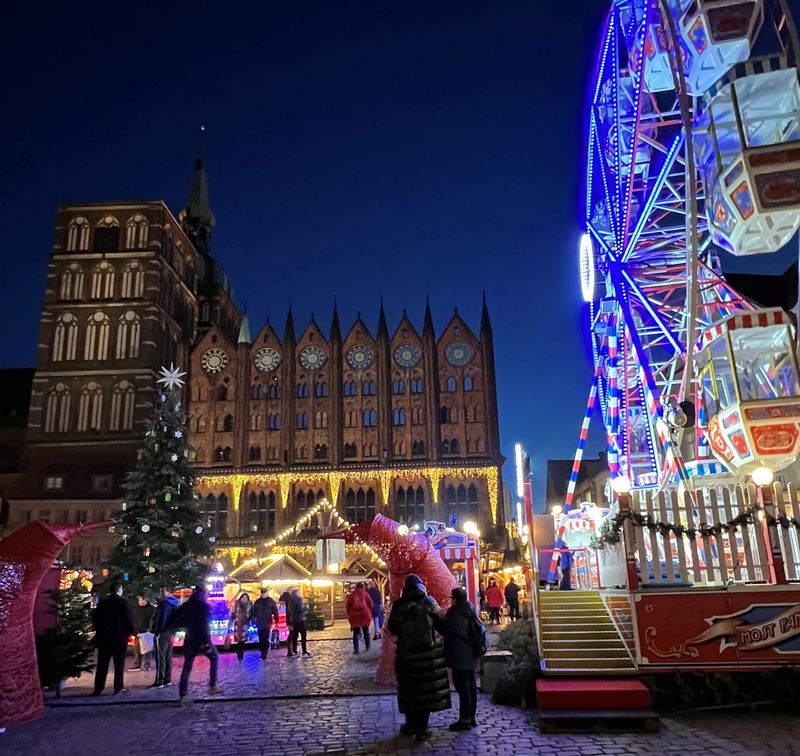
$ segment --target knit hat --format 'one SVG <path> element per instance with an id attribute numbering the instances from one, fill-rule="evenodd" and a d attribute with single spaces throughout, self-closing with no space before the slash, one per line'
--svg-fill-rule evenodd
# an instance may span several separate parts
<path id="1" fill-rule="evenodd" d="M 404 590 L 409 590 L 418 589 L 425 590 L 425 586 L 421 579 L 415 574 L 410 574 L 406 576 L 404 583 Z"/>

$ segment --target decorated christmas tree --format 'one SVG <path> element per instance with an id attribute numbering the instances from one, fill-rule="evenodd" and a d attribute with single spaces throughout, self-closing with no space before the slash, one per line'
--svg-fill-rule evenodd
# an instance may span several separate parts
<path id="1" fill-rule="evenodd" d="M 65 679 L 79 676 L 94 669 L 94 648 L 91 638 L 92 625 L 91 620 L 91 595 L 81 584 L 80 580 L 76 579 L 66 588 L 47 591 L 52 601 L 51 613 L 56 617 L 56 626 L 48 630 L 36 637 L 37 655 L 40 679 L 44 687 L 54 688 L 56 697 L 60 697 L 61 685 Z"/>
<path id="2" fill-rule="evenodd" d="M 147 423 L 144 442 L 139 451 L 137 464 L 126 480 L 124 501 L 114 530 L 122 537 L 106 562 L 112 577 L 122 579 L 128 597 L 140 595 L 155 599 L 160 586 L 183 587 L 196 584 L 207 570 L 203 558 L 210 555 L 213 538 L 207 531 L 207 523 L 202 519 L 193 486 L 194 478 L 185 420 L 177 392 L 183 384 L 181 378 L 184 374 L 173 366 L 161 369 L 153 415 Z"/>
<path id="3" fill-rule="evenodd" d="M 307 602 L 307 610 L 305 623 L 308 630 L 323 630 L 325 627 L 325 617 L 322 612 L 319 597 L 316 592 L 312 591 L 309 596 Z"/>

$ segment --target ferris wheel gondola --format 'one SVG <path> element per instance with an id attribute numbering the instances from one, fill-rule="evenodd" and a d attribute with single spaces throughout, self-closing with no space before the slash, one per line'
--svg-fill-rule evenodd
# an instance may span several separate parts
<path id="1" fill-rule="evenodd" d="M 737 255 L 773 252 L 785 245 L 800 226 L 800 88 L 797 34 L 784 0 L 613 0 L 604 26 L 591 93 L 585 211 L 586 225 L 579 250 L 581 291 L 589 309 L 595 369 L 584 426 L 598 402 L 606 429 L 610 475 L 627 477 L 635 488 L 685 484 L 705 474 L 742 475 L 758 463 L 778 471 L 795 460 L 800 449 L 798 434 L 764 434 L 776 415 L 800 432 L 800 420 L 786 419 L 787 406 L 800 406 L 792 325 L 771 312 L 765 327 L 761 311 L 725 281 L 718 262 L 719 248 Z M 723 403 L 702 392 L 709 375 L 731 373 L 736 402 Z M 737 368 L 736 360 L 746 352 L 763 392 L 750 398 L 744 385 L 751 373 Z M 739 418 L 736 454 L 721 439 L 731 428 L 732 408 Z M 570 506 L 586 434 L 582 431 L 566 502 Z M 764 445 L 775 442 L 781 453 L 767 454 Z"/>

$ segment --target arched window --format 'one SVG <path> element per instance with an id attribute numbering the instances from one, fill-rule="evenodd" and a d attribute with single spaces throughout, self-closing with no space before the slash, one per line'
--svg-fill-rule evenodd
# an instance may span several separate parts
<path id="1" fill-rule="evenodd" d="M 146 218 L 140 214 L 136 214 L 129 219 L 127 226 L 126 245 L 127 249 L 141 249 L 147 246 L 149 235 L 149 224 Z"/>
<path id="2" fill-rule="evenodd" d="M 102 388 L 95 382 L 91 381 L 85 385 L 81 392 L 79 404 L 77 430 L 82 432 L 100 430 L 101 424 L 102 402 Z"/>
<path id="3" fill-rule="evenodd" d="M 261 458 L 261 446 L 251 446 L 249 450 L 249 461 L 259 461 Z"/>
<path id="4" fill-rule="evenodd" d="M 101 260 L 95 267 L 92 274 L 91 285 L 91 299 L 114 299 L 115 269 L 107 260 Z"/>
<path id="5" fill-rule="evenodd" d="M 280 414 L 276 413 L 270 413 L 268 417 L 268 430 L 279 430 L 281 426 L 280 421 Z"/>
<path id="6" fill-rule="evenodd" d="M 263 388 L 261 382 L 257 382 L 252 385 L 251 392 L 251 399 L 256 400 L 261 400 L 263 396 Z"/>
<path id="7" fill-rule="evenodd" d="M 416 487 L 410 486 L 407 488 L 400 487 L 396 494 L 395 509 L 397 521 L 410 526 L 416 524 L 421 526 L 425 520 L 425 500 L 424 491 L 421 486 Z"/>
<path id="8" fill-rule="evenodd" d="M 328 426 L 328 413 L 324 410 L 320 410 L 315 413 L 315 428 L 320 429 L 326 429 Z"/>
<path id="9" fill-rule="evenodd" d="M 328 455 L 328 449 L 326 444 L 316 444 L 314 448 L 314 459 L 326 459 Z"/>
<path id="10" fill-rule="evenodd" d="M 135 405 L 135 388 L 129 381 L 121 381 L 113 387 L 111 399 L 110 422 L 110 428 L 112 431 L 121 430 L 132 430 L 134 425 Z"/>
<path id="11" fill-rule="evenodd" d="M 472 423 L 476 421 L 476 410 L 474 405 L 468 405 L 465 410 L 465 418 L 467 423 Z"/>
<path id="12" fill-rule="evenodd" d="M 260 431 L 261 427 L 262 417 L 260 413 L 252 413 L 250 417 L 250 431 Z"/>
<path id="13" fill-rule="evenodd" d="M 221 494 L 218 499 L 212 494 L 208 494 L 205 499 L 201 499 L 202 511 L 201 513 L 205 520 L 209 531 L 217 535 L 227 536 L 228 516 L 228 500 L 226 494 Z"/>
<path id="14" fill-rule="evenodd" d="M 119 317 L 117 330 L 116 347 L 116 358 L 119 359 L 129 358 L 134 359 L 138 358 L 139 353 L 141 322 L 137 314 L 133 311 L 128 311 Z"/>
<path id="15" fill-rule="evenodd" d="M 377 446 L 373 443 L 367 443 L 363 445 L 363 457 L 377 457 Z"/>
<path id="16" fill-rule="evenodd" d="M 405 381 L 400 379 L 393 381 L 392 388 L 392 393 L 395 395 L 401 395 L 405 393 Z"/>
<path id="17" fill-rule="evenodd" d="M 86 329 L 84 348 L 84 360 L 104 360 L 107 358 L 109 337 L 109 319 L 103 312 L 98 311 L 89 317 Z"/>
<path id="18" fill-rule="evenodd" d="M 417 456 L 421 456 L 425 454 L 425 443 L 422 441 L 414 441 L 412 444 L 412 455 Z"/>
<path id="19" fill-rule="evenodd" d="M 64 270 L 62 274 L 59 294 L 61 300 L 80 300 L 83 296 L 84 282 L 85 278 L 83 268 L 76 263 L 70 263 Z"/>
<path id="20" fill-rule="evenodd" d="M 67 386 L 62 383 L 58 383 L 49 390 L 45 412 L 44 432 L 66 432 L 69 427 L 69 419 L 71 399 L 71 394 Z"/>
<path id="21" fill-rule="evenodd" d="M 68 226 L 66 251 L 87 251 L 89 247 L 89 236 L 90 226 L 88 220 L 82 217 L 78 217 L 71 220 Z"/>
<path id="22" fill-rule="evenodd" d="M 362 414 L 362 423 L 363 427 L 375 427 L 377 424 L 377 415 L 375 410 L 364 410 Z"/>
<path id="23" fill-rule="evenodd" d="M 220 384 L 217 389 L 217 401 L 227 401 L 229 397 L 228 385 L 224 384 Z"/>
<path id="24" fill-rule="evenodd" d="M 473 391 L 473 378 L 470 374 L 464 377 L 464 391 L 469 392 Z"/>
<path id="25" fill-rule="evenodd" d="M 52 361 L 73 360 L 76 358 L 78 333 L 78 325 L 77 320 L 73 314 L 67 312 L 59 316 L 56 321 L 54 333 L 52 352 Z"/>
<path id="26" fill-rule="evenodd" d="M 120 231 L 118 221 L 112 216 L 106 216 L 95 226 L 94 235 L 93 251 L 97 253 L 106 253 L 119 251 L 120 247 Z"/>
<path id="27" fill-rule="evenodd" d="M 144 279 L 145 275 L 143 266 L 136 260 L 130 262 L 123 268 L 121 284 L 121 298 L 141 298 L 144 294 Z"/>
<path id="28" fill-rule="evenodd" d="M 357 453 L 356 445 L 352 443 L 344 443 L 344 458 L 350 458 L 355 457 Z"/>
<path id="29" fill-rule="evenodd" d="M 347 519 L 350 523 L 360 523 L 368 521 L 374 518 L 375 512 L 376 496 L 374 491 L 371 487 L 365 491 L 360 487 L 356 492 L 351 488 L 346 491 L 345 499 Z"/>
<path id="30" fill-rule="evenodd" d="M 223 432 L 232 432 L 234 429 L 234 419 L 232 414 L 226 414 L 224 418 L 223 425 Z"/>
<path id="31" fill-rule="evenodd" d="M 459 452 L 459 443 L 457 439 L 452 439 L 450 445 L 450 453 L 453 454 L 458 454 Z"/>
<path id="32" fill-rule="evenodd" d="M 441 406 L 440 409 L 440 424 L 445 424 L 450 422 L 450 412 L 447 406 Z"/>
<path id="33" fill-rule="evenodd" d="M 302 381 L 297 384 L 297 398 L 306 398 L 309 396 L 309 392 L 308 385 L 305 381 Z"/>
<path id="34" fill-rule="evenodd" d="M 280 399 L 280 387 L 279 382 L 275 381 L 270 383 L 269 387 L 268 392 L 269 399 Z"/>
<path id="35" fill-rule="evenodd" d="M 404 409 L 400 408 L 396 408 L 393 412 L 393 426 L 405 426 L 406 422 L 406 414 Z"/>
<path id="36" fill-rule="evenodd" d="M 174 250 L 174 240 L 172 230 L 168 227 L 166 227 L 164 238 L 164 256 L 171 264 Z"/>
<path id="37" fill-rule="evenodd" d="M 343 392 L 345 396 L 356 396 L 358 392 L 357 391 L 357 383 L 353 380 L 345 381 L 343 388 Z"/>
<path id="38" fill-rule="evenodd" d="M 420 425 L 424 423 L 424 408 L 417 406 L 415 406 L 412 411 L 412 424 L 416 425 Z"/>
<path id="39" fill-rule="evenodd" d="M 446 392 L 456 392 L 456 381 L 454 377 L 448 377 L 446 385 Z"/>
<path id="40" fill-rule="evenodd" d="M 231 447 L 225 447 L 223 450 L 223 461 L 231 461 L 232 455 L 232 451 Z"/>
<path id="41" fill-rule="evenodd" d="M 258 493 L 252 492 L 249 497 L 248 502 L 248 532 L 266 532 L 274 529 L 276 508 L 276 497 L 274 491 L 267 494 L 263 492 Z"/>
<path id="42" fill-rule="evenodd" d="M 443 439 L 441 443 L 442 454 L 446 454 L 444 455 L 450 454 L 450 443 L 449 439 Z"/>
<path id="43" fill-rule="evenodd" d="M 310 490 L 308 491 L 301 491 L 296 494 L 295 499 L 296 507 L 298 511 L 303 512 L 315 506 L 320 501 L 326 497 L 324 493 L 321 489 L 316 492 Z"/>
<path id="44" fill-rule="evenodd" d="M 376 393 L 376 382 L 371 379 L 362 381 L 362 395 L 367 396 L 374 396 Z"/>
<path id="45" fill-rule="evenodd" d="M 328 394 L 328 390 L 326 381 L 322 378 L 318 378 L 315 387 L 315 397 L 326 397 Z"/>
<path id="46" fill-rule="evenodd" d="M 305 411 L 297 414 L 297 429 L 308 429 L 308 415 Z"/>
<path id="47" fill-rule="evenodd" d="M 421 378 L 413 378 L 410 383 L 410 393 L 415 394 L 423 394 L 423 383 Z"/>

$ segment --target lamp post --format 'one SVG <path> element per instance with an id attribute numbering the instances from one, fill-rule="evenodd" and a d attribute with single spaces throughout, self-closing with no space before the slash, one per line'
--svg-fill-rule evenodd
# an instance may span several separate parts
<path id="1" fill-rule="evenodd" d="M 634 548 L 635 540 L 635 533 L 630 518 L 626 518 L 623 524 L 623 539 L 626 561 L 626 570 L 629 590 L 633 590 L 639 587 L 639 577 L 637 573 Z M 632 486 L 630 479 L 624 475 L 619 475 L 611 480 L 611 488 L 617 495 L 620 514 L 630 514 L 632 501 L 630 493 Z"/>
<path id="2" fill-rule="evenodd" d="M 764 514 L 762 521 L 762 527 L 765 541 L 768 546 L 768 553 L 770 576 L 774 585 L 785 585 L 787 582 L 780 543 L 777 528 L 777 507 L 773 497 L 774 492 L 772 488 L 774 477 L 773 471 L 767 467 L 762 465 L 754 469 L 751 475 L 751 480 L 757 488 L 757 497 Z"/>

